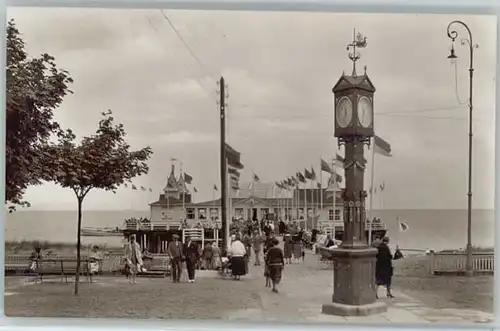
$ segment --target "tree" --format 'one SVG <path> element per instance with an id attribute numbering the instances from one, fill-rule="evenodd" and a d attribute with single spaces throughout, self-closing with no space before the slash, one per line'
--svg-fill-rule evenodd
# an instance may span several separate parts
<path id="1" fill-rule="evenodd" d="M 137 176 L 147 174 L 149 169 L 147 163 L 152 154 L 151 148 L 147 147 L 134 151 L 130 151 L 130 145 L 125 142 L 126 133 L 122 124 L 115 124 L 111 110 L 103 113 L 95 134 L 91 136 L 83 138 L 78 145 L 75 141 L 75 136 L 70 129 L 59 133 L 57 142 L 46 144 L 44 151 L 43 164 L 54 169 L 43 178 L 48 181 L 52 181 L 64 187 L 72 189 L 76 196 L 78 205 L 77 224 L 77 263 L 75 285 L 75 295 L 78 295 L 78 288 L 80 268 L 81 232 L 82 210 L 84 199 L 92 189 L 101 189 L 115 193 L 117 188 Z"/>
<path id="2" fill-rule="evenodd" d="M 43 169 L 39 160 L 42 146 L 48 141 L 49 137 L 59 129 L 58 123 L 54 121 L 53 116 L 54 111 L 61 103 L 66 95 L 71 92 L 67 86 L 73 82 L 67 71 L 58 69 L 52 56 L 44 53 L 37 58 L 28 58 L 21 35 L 12 19 L 7 23 L 6 34 L 6 100 L 6 178 L 5 203 L 11 203 L 15 205 L 30 205 L 25 201 L 21 201 L 27 186 L 41 184 L 42 172 L 51 172 L 52 168 Z"/>

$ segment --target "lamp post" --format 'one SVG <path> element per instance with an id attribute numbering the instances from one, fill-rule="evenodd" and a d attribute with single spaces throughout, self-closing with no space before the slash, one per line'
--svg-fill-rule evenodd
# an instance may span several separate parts
<path id="1" fill-rule="evenodd" d="M 473 276 L 472 250 L 472 190 L 472 145 L 473 129 L 472 124 L 473 102 L 473 78 L 474 66 L 473 68 L 474 50 L 479 46 L 473 43 L 472 34 L 468 26 L 462 21 L 455 20 L 450 23 L 447 28 L 447 35 L 452 41 L 452 45 L 448 59 L 456 59 L 454 45 L 456 38 L 460 39 L 462 45 L 467 45 L 469 48 L 469 124 L 468 151 L 468 189 L 467 196 L 468 200 L 467 213 L 467 235 L 466 258 L 466 275 Z M 465 28 L 468 34 L 465 38 L 459 38 L 458 32 L 452 26 L 459 25 Z"/>

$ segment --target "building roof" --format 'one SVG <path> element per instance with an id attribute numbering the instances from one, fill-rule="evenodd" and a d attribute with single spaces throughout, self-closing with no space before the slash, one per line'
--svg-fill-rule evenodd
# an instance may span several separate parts
<path id="1" fill-rule="evenodd" d="M 171 166 L 171 171 L 167 181 L 166 187 L 164 189 L 165 192 L 178 192 L 179 190 L 178 191 L 177 181 L 175 177 L 175 166 L 173 163 Z"/>

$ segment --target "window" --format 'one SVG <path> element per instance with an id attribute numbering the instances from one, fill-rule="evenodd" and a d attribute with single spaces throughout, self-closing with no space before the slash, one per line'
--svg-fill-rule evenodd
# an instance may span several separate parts
<path id="1" fill-rule="evenodd" d="M 307 211 L 307 216 L 309 217 L 313 216 L 313 209 L 312 208 L 308 208 Z"/>
<path id="2" fill-rule="evenodd" d="M 212 220 L 216 220 L 220 217 L 219 216 L 218 208 L 210 208 L 210 219 Z"/>
<path id="3" fill-rule="evenodd" d="M 336 221 L 340 221 L 341 219 L 341 210 L 339 209 L 335 209 L 335 219 Z"/>
<path id="4" fill-rule="evenodd" d="M 299 215 L 299 219 L 304 219 L 304 208 L 300 208 L 298 209 Z"/>
<path id="5" fill-rule="evenodd" d="M 267 216 L 269 212 L 269 208 L 261 208 L 260 213 L 260 217 L 261 219 L 265 219 Z"/>
<path id="6" fill-rule="evenodd" d="M 195 219 L 195 209 L 193 208 L 188 208 L 186 209 L 187 219 Z"/>
<path id="7" fill-rule="evenodd" d="M 207 216 L 206 213 L 206 208 L 199 208 L 198 211 L 198 219 L 203 220 L 205 220 Z"/>
<path id="8" fill-rule="evenodd" d="M 340 209 L 335 209 L 335 217 L 335 221 L 339 221 L 341 220 Z M 328 219 L 331 221 L 333 221 L 334 219 L 334 211 L 333 209 L 329 209 L 329 215 Z"/>
<path id="9" fill-rule="evenodd" d="M 237 220 L 238 219 L 244 218 L 244 209 L 242 208 L 235 208 L 235 212 L 234 216 Z"/>

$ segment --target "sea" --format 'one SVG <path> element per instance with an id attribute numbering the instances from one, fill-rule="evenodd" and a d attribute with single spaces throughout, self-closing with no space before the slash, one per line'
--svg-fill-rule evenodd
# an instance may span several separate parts
<path id="1" fill-rule="evenodd" d="M 391 240 L 391 245 L 398 245 L 403 249 L 436 250 L 465 248 L 467 233 L 467 210 L 374 210 L 372 214 L 388 226 L 388 235 Z M 5 241 L 30 241 L 34 240 L 64 243 L 75 243 L 77 231 L 77 211 L 22 211 L 6 214 Z M 122 210 L 124 211 L 83 211 L 82 227 L 121 227 L 127 217 L 149 217 L 149 211 Z M 494 210 L 472 210 L 472 242 L 474 246 L 485 247 L 494 247 Z M 83 244 L 105 244 L 109 246 L 122 246 L 124 240 L 120 237 L 82 237 Z M 400 222 L 404 222 L 407 226 L 406 231 L 401 231 Z"/>

